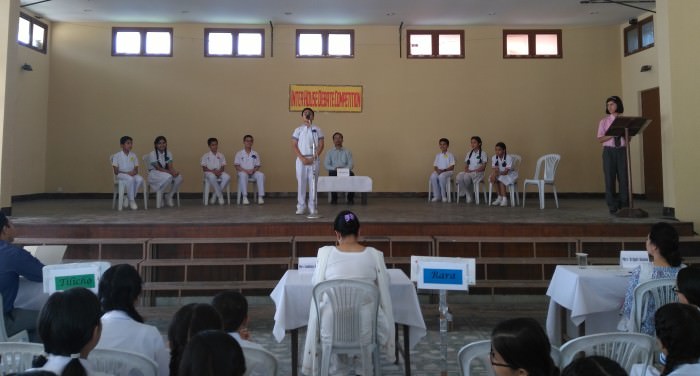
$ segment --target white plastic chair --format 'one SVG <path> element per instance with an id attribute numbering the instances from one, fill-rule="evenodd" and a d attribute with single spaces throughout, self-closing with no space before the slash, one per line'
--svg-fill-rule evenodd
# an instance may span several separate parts
<path id="1" fill-rule="evenodd" d="M 649 335 L 638 333 L 616 332 L 589 335 L 573 339 L 560 347 L 560 368 L 563 368 L 570 363 L 582 352 L 587 356 L 597 355 L 607 357 L 615 361 L 619 364 L 629 373 L 633 365 L 639 363 L 644 364 L 644 370 L 652 357 L 656 339 Z"/>
<path id="2" fill-rule="evenodd" d="M 116 376 L 157 376 L 158 372 L 158 366 L 154 361 L 142 355 L 137 353 L 114 349 L 93 349 L 89 354 L 88 358 L 93 365 L 95 370 L 101 372 Z"/>
<path id="3" fill-rule="evenodd" d="M 44 353 L 44 348 L 42 344 L 35 343 L 13 342 L 0 342 L 0 374 L 4 375 L 12 373 L 22 372 L 32 367 L 33 358 Z"/>
<path id="4" fill-rule="evenodd" d="M 258 375 L 263 374 L 267 376 L 277 376 L 277 360 L 273 354 L 263 349 L 243 347 L 243 351 L 247 369 L 244 376 Z M 250 365 L 256 365 L 255 368 L 251 368 Z"/>
<path id="5" fill-rule="evenodd" d="M 513 183 L 507 186 L 508 191 L 510 196 L 510 203 L 512 207 L 519 205 L 519 197 L 517 187 L 518 183 L 517 178 Z M 518 171 L 522 160 L 522 156 L 515 154 L 509 154 L 513 160 L 511 170 L 514 171 Z M 489 182 L 488 205 L 491 205 L 492 200 L 492 196 L 493 184 Z"/>
<path id="6" fill-rule="evenodd" d="M 203 203 L 206 207 L 209 203 L 208 199 L 209 197 L 209 193 L 211 189 L 210 185 L 208 181 L 204 175 L 203 176 Z M 227 202 L 227 204 L 230 205 L 230 180 L 229 182 L 225 187 Z M 221 178 L 217 176 L 217 183 L 221 183 Z"/>
<path id="7" fill-rule="evenodd" d="M 468 344 L 461 348 L 458 353 L 458 361 L 460 369 L 460 374 L 463 376 L 470 376 L 472 363 L 474 361 L 478 361 L 477 365 L 483 368 L 483 372 L 479 372 L 478 374 L 490 376 L 494 375 L 489 356 L 491 348 L 491 340 L 480 340 Z M 550 352 L 550 355 L 555 365 L 559 365 L 560 361 L 560 352 L 558 348 L 553 345 Z"/>
<path id="8" fill-rule="evenodd" d="M 537 162 L 535 173 L 533 178 L 524 180 L 523 185 L 523 207 L 525 207 L 526 193 L 528 184 L 535 184 L 538 188 L 540 204 L 540 209 L 544 209 L 545 205 L 545 195 L 544 191 L 545 185 L 551 185 L 555 201 L 556 207 L 559 208 L 558 202 L 558 198 L 555 183 L 555 176 L 558 165 L 561 158 L 559 154 L 548 154 L 539 158 Z M 540 178 L 540 173 L 542 170 L 542 175 Z"/>
<path id="9" fill-rule="evenodd" d="M 649 304 L 653 304 L 656 309 L 669 303 L 679 302 L 677 294 L 673 290 L 676 283 L 676 278 L 665 278 L 663 279 L 652 279 L 637 285 L 634 290 L 633 313 L 634 321 L 633 323 L 635 332 L 641 332 L 641 324 L 646 320 L 645 313 L 647 312 Z"/>
<path id="10" fill-rule="evenodd" d="M 451 202 L 452 200 L 452 191 L 453 179 L 453 175 L 448 178 L 446 189 L 447 198 L 447 202 Z M 432 201 L 431 200 L 432 192 L 432 185 L 429 178 L 428 183 L 428 202 Z"/>
<path id="11" fill-rule="evenodd" d="M 29 342 L 29 336 L 27 330 L 23 330 L 11 336 L 8 336 L 5 325 L 4 318 L 4 314 L 0 314 L 0 342 Z M 4 312 L 3 301 L 1 293 L 0 296 L 0 312 Z"/>
<path id="12" fill-rule="evenodd" d="M 165 192 L 160 192 L 153 190 L 155 194 L 156 198 L 156 209 L 163 208 L 163 193 Z M 149 189 L 153 187 L 146 187 L 149 186 L 147 177 L 144 182 L 144 194 L 146 197 L 145 201 L 149 200 L 148 199 L 148 193 L 145 192 Z M 146 170 L 150 160 L 149 154 L 145 154 L 147 155 L 143 155 L 142 159 L 144 163 Z M 179 191 L 176 192 L 177 202 L 177 207 L 180 207 L 180 195 Z M 175 182 L 171 182 L 171 190 L 174 183 Z M 163 191 L 166 189 L 164 187 Z"/>
<path id="13" fill-rule="evenodd" d="M 475 185 L 474 183 L 474 188 L 475 204 L 478 205 L 480 204 L 480 199 L 479 195 L 481 190 L 483 193 L 483 197 L 484 201 L 487 201 L 487 195 L 486 191 L 485 186 L 485 182 L 482 177 Z M 456 203 L 459 203 L 461 190 L 461 187 L 458 181 L 456 184 Z M 480 188 L 481 184 L 485 187 Z"/>
<path id="14" fill-rule="evenodd" d="M 253 184 L 253 189 L 254 193 L 253 198 L 253 202 L 256 203 L 258 199 L 259 193 L 257 187 L 257 179 L 249 176 L 247 179 L 247 183 L 245 184 Z M 240 187 L 240 185 L 238 185 L 237 196 L 237 204 L 240 205 L 242 200 L 242 195 L 243 197 Z"/>
<path id="15" fill-rule="evenodd" d="M 364 375 L 380 375 L 379 350 L 377 343 L 377 318 L 379 303 L 379 295 L 378 288 L 373 284 L 361 281 L 337 279 L 325 281 L 316 285 L 313 290 L 313 299 L 317 314 L 319 333 L 321 332 L 322 320 L 320 303 L 329 304 L 333 314 L 332 325 L 332 339 L 328 340 L 321 337 L 322 354 L 321 359 L 321 376 L 327 376 L 329 372 L 330 362 L 332 353 L 355 354 L 360 354 L 362 359 Z M 371 337 L 368 343 L 366 338 L 361 337 L 362 328 L 367 328 L 367 324 L 371 326 Z M 368 358 L 371 350 L 373 362 Z M 370 317 L 365 317 L 366 312 L 370 312 Z M 372 373 L 371 362 L 374 366 L 374 373 Z"/>

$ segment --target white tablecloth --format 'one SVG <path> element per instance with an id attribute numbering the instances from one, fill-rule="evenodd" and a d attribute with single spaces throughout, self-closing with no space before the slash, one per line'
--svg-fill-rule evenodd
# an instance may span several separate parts
<path id="1" fill-rule="evenodd" d="M 322 176 L 318 177 L 317 192 L 372 192 L 372 179 L 367 176 Z"/>
<path id="2" fill-rule="evenodd" d="M 619 320 L 619 312 L 623 303 L 630 274 L 630 271 L 621 269 L 617 266 L 590 266 L 583 268 L 571 265 L 557 265 L 546 294 L 551 297 L 546 323 L 548 336 L 553 344 L 559 345 L 562 326 L 559 313 L 560 309 L 564 308 L 571 311 L 570 322 L 577 327 L 585 321 L 586 334 L 616 331 L 616 327 Z"/>
<path id="3" fill-rule="evenodd" d="M 309 312 L 312 296 L 311 273 L 301 273 L 297 270 L 288 270 L 277 285 L 270 295 L 276 305 L 275 322 L 272 333 L 279 343 L 284 339 L 286 331 L 306 326 L 308 322 Z M 426 327 L 422 315 L 415 288 L 403 271 L 398 269 L 389 269 L 390 283 L 390 291 L 393 307 L 394 319 L 397 324 L 409 326 L 410 347 L 413 348 L 426 334 Z"/>

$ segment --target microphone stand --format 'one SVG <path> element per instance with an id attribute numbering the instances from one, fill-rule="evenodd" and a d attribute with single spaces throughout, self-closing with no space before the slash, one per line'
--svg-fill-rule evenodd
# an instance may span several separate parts
<path id="1" fill-rule="evenodd" d="M 307 216 L 308 219 L 316 219 L 321 217 L 318 213 L 318 202 L 316 182 L 318 173 L 317 168 L 317 157 L 316 153 L 317 145 L 317 133 L 314 129 L 312 132 L 313 143 L 312 141 L 312 153 L 313 157 L 312 170 L 312 179 L 309 185 L 309 199 L 310 201 L 312 196 L 316 205 L 315 213 L 310 210 Z"/>

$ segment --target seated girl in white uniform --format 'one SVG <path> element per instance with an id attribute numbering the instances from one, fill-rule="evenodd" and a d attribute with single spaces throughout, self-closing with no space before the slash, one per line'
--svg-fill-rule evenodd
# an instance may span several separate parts
<path id="1" fill-rule="evenodd" d="M 456 182 L 464 191 L 467 203 L 471 203 L 474 196 L 475 187 L 483 180 L 484 173 L 488 159 L 487 155 L 482 149 L 482 139 L 478 136 L 473 136 L 470 141 L 471 149 L 465 159 L 465 167 L 463 172 L 461 172 L 457 175 Z"/>
<path id="2" fill-rule="evenodd" d="M 173 166 L 173 157 L 170 151 L 167 150 L 167 139 L 163 136 L 158 136 L 154 142 L 154 150 L 149 154 L 148 161 L 148 169 L 149 171 L 147 179 L 152 191 L 156 192 L 156 194 L 162 197 L 166 189 L 170 189 L 166 198 L 166 202 L 168 206 L 173 207 L 174 203 L 173 198 L 175 193 L 177 193 L 183 181 L 183 177 Z"/>
<path id="3" fill-rule="evenodd" d="M 336 218 L 334 224 L 334 230 L 337 240 L 337 246 L 326 246 L 319 249 L 317 257 L 317 264 L 311 281 L 314 285 L 326 280 L 339 279 L 351 279 L 375 283 L 379 289 L 379 310 L 377 322 L 377 334 L 380 351 L 384 353 L 390 362 L 394 360 L 394 327 L 393 310 L 389 293 L 389 276 L 384 262 L 383 253 L 371 247 L 367 247 L 358 243 L 358 239 L 360 224 L 356 215 L 350 211 L 341 211 Z M 316 311 L 312 302 L 309 316 L 302 368 L 302 372 L 307 375 L 317 375 L 320 369 L 321 348 L 318 338 L 331 336 L 332 326 L 324 324 L 332 321 L 332 313 L 330 307 L 321 302 L 321 314 L 322 328 L 318 328 Z M 331 360 L 330 374 L 340 374 L 345 375 L 350 368 L 355 367 L 352 360 L 334 356 Z M 368 327 L 367 334 L 371 332 Z M 362 368 L 357 367 L 356 371 Z"/>
<path id="4" fill-rule="evenodd" d="M 507 191 L 507 187 L 515 182 L 518 177 L 518 172 L 513 169 L 513 158 L 507 154 L 506 145 L 502 142 L 498 142 L 495 147 L 495 154 L 492 158 L 492 172 L 489 179 L 490 183 L 494 185 L 497 193 L 498 193 L 498 198 L 490 204 L 493 205 L 508 206 Z"/>

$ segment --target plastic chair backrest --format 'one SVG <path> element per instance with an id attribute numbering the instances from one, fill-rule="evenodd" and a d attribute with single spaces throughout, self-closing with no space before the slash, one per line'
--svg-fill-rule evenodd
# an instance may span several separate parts
<path id="1" fill-rule="evenodd" d="M 316 285 L 313 290 L 313 298 L 317 313 L 319 329 L 321 325 L 321 314 L 319 305 L 323 301 L 330 305 L 333 312 L 332 347 L 360 347 L 361 328 L 369 324 L 373 330 L 371 334 L 372 342 L 376 344 L 377 316 L 379 301 L 379 295 L 378 288 L 373 284 L 361 281 L 337 279 L 324 281 Z M 371 312 L 370 322 L 365 321 L 361 314 L 361 310 Z"/>
<path id="2" fill-rule="evenodd" d="M 154 361 L 140 354 L 116 349 L 93 349 L 89 354 L 88 358 L 93 365 L 95 370 L 117 376 L 157 376 L 158 372 L 158 366 Z"/>
<path id="3" fill-rule="evenodd" d="M 520 155 L 514 154 L 509 154 L 513 160 L 511 169 L 514 171 L 519 171 L 519 168 L 522 161 L 522 157 Z"/>
<path id="4" fill-rule="evenodd" d="M 0 374 L 6 374 L 25 371 L 27 369 L 32 368 L 32 362 L 35 357 L 42 354 L 44 350 L 43 344 L 23 342 L 0 342 Z"/>
<path id="5" fill-rule="evenodd" d="M 649 335 L 638 333 L 616 332 L 596 334 L 575 338 L 560 347 L 560 368 L 563 368 L 574 360 L 581 351 L 587 356 L 598 355 L 610 358 L 618 363 L 629 373 L 633 365 L 639 363 L 644 364 L 644 369 L 649 364 L 654 348 L 656 339 Z"/>
<path id="6" fill-rule="evenodd" d="M 28 342 L 29 338 L 27 330 L 23 330 L 17 333 L 10 337 L 8 336 L 5 325 L 4 320 L 4 313 L 0 317 L 0 342 Z M 4 312 L 4 306 L 2 294 L 0 294 L 0 312 Z"/>
<path id="7" fill-rule="evenodd" d="M 458 361 L 460 369 L 460 374 L 463 376 L 468 376 L 471 374 L 472 362 L 477 361 L 478 373 L 480 375 L 494 376 L 489 355 L 491 348 L 491 340 L 480 340 L 468 344 L 461 348 L 458 354 Z M 559 366 L 560 360 L 560 352 L 558 348 L 554 346 L 551 347 L 550 355 L 555 365 Z"/>
<path id="8" fill-rule="evenodd" d="M 253 376 L 257 375 L 276 376 L 277 372 L 277 360 L 273 354 L 263 349 L 243 347 L 243 351 L 246 364 L 246 371 L 244 376 Z M 251 367 L 252 364 L 255 367 Z"/>
<path id="9" fill-rule="evenodd" d="M 673 290 L 676 283 L 676 278 L 665 278 L 661 279 L 653 279 L 642 283 L 636 286 L 634 290 L 634 324 L 636 332 L 641 332 L 641 325 L 647 318 L 643 316 L 647 311 L 650 304 L 657 309 L 666 304 L 680 301 L 677 295 Z"/>
<path id="10" fill-rule="evenodd" d="M 536 174 L 534 179 L 539 179 L 539 172 L 541 163 L 544 163 L 544 173 L 542 179 L 546 182 L 554 182 L 555 178 L 556 170 L 561 157 L 557 154 L 548 154 L 541 157 L 538 161 Z"/>

